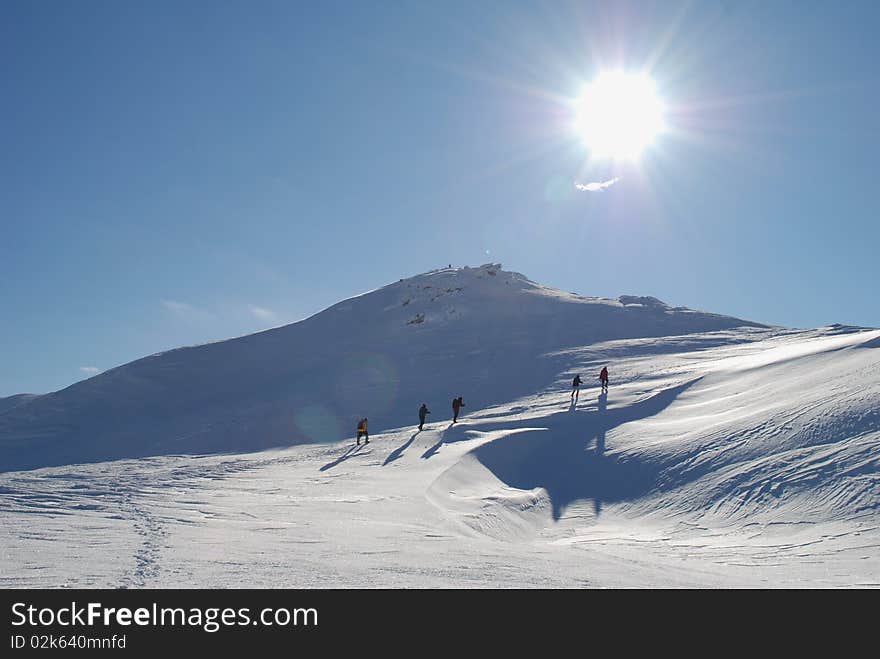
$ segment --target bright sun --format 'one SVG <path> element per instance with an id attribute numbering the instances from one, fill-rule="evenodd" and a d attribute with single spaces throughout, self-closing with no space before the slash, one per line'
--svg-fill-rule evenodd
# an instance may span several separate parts
<path id="1" fill-rule="evenodd" d="M 663 106 L 656 92 L 656 85 L 652 79 L 644 75 L 619 72 L 608 72 L 600 75 L 588 86 L 576 103 L 576 129 L 594 156 L 618 159 L 636 159 L 664 128 Z"/>

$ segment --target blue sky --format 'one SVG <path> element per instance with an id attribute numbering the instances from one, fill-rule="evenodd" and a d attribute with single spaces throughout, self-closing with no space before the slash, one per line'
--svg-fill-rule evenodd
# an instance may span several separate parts
<path id="1" fill-rule="evenodd" d="M 102 370 L 160 350 L 243 334 L 308 316 L 338 300 L 435 267 L 499 262 L 544 284 L 589 295 L 652 294 L 668 302 L 787 326 L 808 327 L 836 322 L 880 326 L 877 187 L 880 91 L 880 6 L 876 3 L 731 2 L 532 3 L 502 2 L 62 2 L 5 0 L 0 6 L 0 395 L 54 390 Z M 596 161 L 571 129 L 569 100 L 599 71 L 649 68 L 669 109 L 670 130 L 635 164 Z M 573 183 L 615 178 L 620 182 L 600 192 L 578 192 Z"/>

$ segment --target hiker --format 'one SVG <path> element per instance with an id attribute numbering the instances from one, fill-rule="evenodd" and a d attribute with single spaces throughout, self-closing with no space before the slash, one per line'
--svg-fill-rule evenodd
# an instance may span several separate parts
<path id="1" fill-rule="evenodd" d="M 420 432 L 423 428 L 423 426 L 427 414 L 430 414 L 430 410 L 429 410 L 424 402 L 419 409 L 419 424 L 418 429 Z"/>
<path id="2" fill-rule="evenodd" d="M 368 422 L 366 417 L 359 421 L 357 428 L 357 445 L 360 445 L 360 440 L 362 436 L 365 438 L 365 444 L 369 443 L 367 426 Z"/>
<path id="3" fill-rule="evenodd" d="M 602 368 L 599 377 L 602 387 L 602 393 L 607 393 L 608 387 L 608 371 L 607 366 Z"/>
<path id="4" fill-rule="evenodd" d="M 457 418 L 460 412 L 460 409 L 466 405 L 463 402 L 463 397 L 459 396 L 458 398 L 453 399 L 452 404 L 453 413 L 454 417 L 453 419 L 453 423 L 457 423 Z"/>
<path id="5" fill-rule="evenodd" d="M 573 403 L 576 403 L 579 397 L 579 388 L 582 383 L 582 381 L 578 373 L 572 382 L 572 389 L 571 398 Z"/>

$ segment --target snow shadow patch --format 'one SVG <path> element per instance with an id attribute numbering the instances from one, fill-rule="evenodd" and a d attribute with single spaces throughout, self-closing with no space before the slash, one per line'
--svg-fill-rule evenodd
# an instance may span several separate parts
<path id="1" fill-rule="evenodd" d="M 511 487 L 523 490 L 543 488 L 551 501 L 553 519 L 558 520 L 568 505 L 576 501 L 593 500 L 598 515 L 603 504 L 635 499 L 649 492 L 655 485 L 662 466 L 640 460 L 630 455 L 607 452 L 606 437 L 608 432 L 621 425 L 656 415 L 672 404 L 677 397 L 695 383 L 697 379 L 662 391 L 647 399 L 624 407 L 608 409 L 606 395 L 600 395 L 597 410 L 584 412 L 559 412 L 542 419 L 540 431 L 525 431 L 490 442 L 474 450 L 475 457 L 500 480 Z M 492 426 L 491 430 L 516 429 L 522 422 Z"/>
<path id="2" fill-rule="evenodd" d="M 426 450 L 421 457 L 423 459 L 428 459 L 438 452 L 442 445 L 449 444 L 465 440 L 474 439 L 468 435 L 468 431 L 473 430 L 472 426 L 466 423 L 460 422 L 456 424 L 450 423 L 447 428 L 441 432 L 438 442 Z"/>

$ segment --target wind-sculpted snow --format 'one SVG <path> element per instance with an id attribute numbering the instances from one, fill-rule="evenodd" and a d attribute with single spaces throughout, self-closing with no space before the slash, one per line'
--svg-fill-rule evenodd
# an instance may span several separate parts
<path id="1" fill-rule="evenodd" d="M 504 437 L 483 445 L 474 451 L 476 458 L 499 479 L 508 485 L 522 490 L 543 489 L 552 507 L 553 518 L 558 520 L 566 507 L 576 501 L 591 500 L 599 511 L 603 503 L 634 500 L 648 493 L 655 484 L 657 464 L 634 455 L 608 453 L 607 442 L 608 433 L 627 423 L 659 414 L 695 382 L 691 381 L 659 392 L 647 398 L 622 407 L 608 408 L 608 394 L 599 394 L 595 409 L 561 411 L 542 419 L 547 427 L 534 432 L 519 432 L 510 438 Z M 516 427 L 516 422 L 495 425 L 496 429 Z"/>
<path id="2" fill-rule="evenodd" d="M 20 403 L 0 414 L 0 470 L 32 469 L 44 466 L 169 454 L 199 454 L 248 451 L 307 442 L 336 441 L 351 434 L 358 419 L 369 417 L 371 433 L 410 423 L 422 401 L 443 414 L 454 396 L 463 395 L 467 404 L 485 406 L 511 401 L 552 384 L 568 366 L 568 352 L 600 341 L 690 335 L 741 328 L 735 341 L 755 339 L 747 330 L 760 334 L 763 326 L 729 317 L 649 305 L 582 297 L 541 286 L 517 274 L 489 265 L 478 268 L 445 269 L 417 276 L 341 302 L 302 322 L 235 339 L 160 353 L 108 371 L 63 390 Z"/>
<path id="3" fill-rule="evenodd" d="M 615 512 L 639 519 L 655 515 L 713 516 L 717 525 L 777 519 L 820 521 L 880 518 L 880 354 L 865 354 L 864 348 L 876 344 L 878 331 L 842 338 L 804 338 L 717 359 L 699 353 L 690 356 L 697 364 L 679 364 L 677 368 L 662 368 L 669 360 L 660 358 L 656 375 L 661 386 L 647 396 L 632 389 L 635 384 L 650 386 L 648 378 L 636 377 L 613 392 L 613 405 L 604 394 L 565 411 L 559 410 L 511 420 L 490 417 L 455 429 L 450 439 L 492 437 L 471 452 L 472 459 L 457 463 L 434 484 L 434 502 L 448 507 L 470 527 L 480 529 L 507 504 L 498 487 L 515 489 L 514 500 L 521 501 L 521 492 L 532 492 L 535 504 L 544 503 L 548 517 L 538 528 L 563 519 L 570 506 L 590 502 L 597 518 L 607 504 L 617 504 Z M 468 483 L 468 495 L 462 499 L 448 483 Z M 679 385 L 665 385 L 671 379 L 684 379 Z"/>
<path id="4" fill-rule="evenodd" d="M 740 329 L 656 338 L 619 339 L 560 349 L 553 357 L 561 367 L 554 381 L 496 405 L 468 402 L 460 421 L 451 425 L 448 412 L 434 405 L 423 433 L 410 425 L 386 432 L 372 432 L 370 445 L 354 446 L 353 440 L 269 451 L 205 456 L 174 455 L 0 473 L 0 544 L 5 548 L 0 586 L 41 587 L 563 587 L 618 586 L 803 587 L 880 586 L 880 331 Z M 589 375 L 610 362 L 611 387 L 605 396 Z M 577 406 L 570 403 L 569 385 L 574 372 L 586 375 Z"/>

